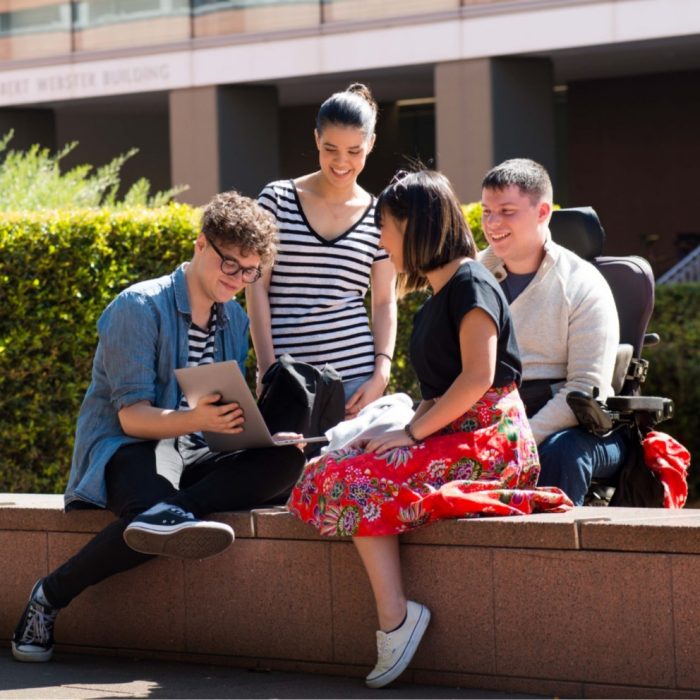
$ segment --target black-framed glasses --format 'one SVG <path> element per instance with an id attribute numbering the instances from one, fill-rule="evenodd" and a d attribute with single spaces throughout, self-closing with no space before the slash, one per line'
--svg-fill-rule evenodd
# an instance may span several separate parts
<path id="1" fill-rule="evenodd" d="M 235 258 L 226 257 L 211 239 L 207 238 L 208 242 L 221 259 L 221 271 L 228 276 L 234 276 L 240 273 L 242 281 L 249 284 L 256 282 L 260 277 L 262 273 L 260 267 L 243 267 Z"/>

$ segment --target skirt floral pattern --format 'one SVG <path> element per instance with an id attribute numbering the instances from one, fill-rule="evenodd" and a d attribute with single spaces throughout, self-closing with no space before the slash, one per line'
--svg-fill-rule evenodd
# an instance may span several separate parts
<path id="1" fill-rule="evenodd" d="M 358 449 L 343 449 L 323 455 L 307 464 L 288 501 L 288 509 L 302 520 L 316 527 L 322 535 L 359 536 L 394 535 L 440 519 L 472 517 L 482 515 L 514 515 L 545 511 L 564 511 L 572 507 L 571 501 L 561 490 L 550 487 L 535 488 L 540 469 L 536 447 L 518 391 L 512 386 L 490 389 L 470 410 L 441 431 L 413 446 L 392 449 L 380 456 Z"/>

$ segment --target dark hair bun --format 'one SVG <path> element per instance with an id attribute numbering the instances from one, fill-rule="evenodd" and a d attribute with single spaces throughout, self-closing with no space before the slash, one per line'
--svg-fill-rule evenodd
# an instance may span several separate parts
<path id="1" fill-rule="evenodd" d="M 346 88 L 346 92 L 352 93 L 364 99 L 370 106 L 375 114 L 378 112 L 378 105 L 373 96 L 369 88 L 364 84 L 355 82 L 351 84 Z"/>
<path id="2" fill-rule="evenodd" d="M 378 107 L 369 89 L 361 83 L 352 83 L 346 90 L 334 93 L 320 107 L 316 120 L 316 129 L 321 134 L 326 125 L 330 124 L 347 127 L 355 127 L 361 129 L 367 138 L 374 133 L 378 111 Z"/>

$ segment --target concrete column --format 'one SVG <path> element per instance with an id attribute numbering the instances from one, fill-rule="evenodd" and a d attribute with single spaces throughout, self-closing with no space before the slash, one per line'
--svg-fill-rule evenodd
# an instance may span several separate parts
<path id="1" fill-rule="evenodd" d="M 465 202 L 477 200 L 480 196 L 480 184 L 486 171 L 506 158 L 527 157 L 542 163 L 554 178 L 555 152 L 553 82 L 551 62 L 546 59 L 522 59 L 498 58 L 473 60 L 438 64 L 435 71 L 437 165 L 452 181 L 461 200 Z"/>
<path id="2" fill-rule="evenodd" d="M 172 186 L 187 185 L 191 188 L 177 198 L 185 202 L 196 205 L 204 204 L 216 193 L 220 191 L 219 180 L 219 167 L 217 90 L 214 86 L 171 91 L 170 96 L 170 141 Z"/>
<path id="3" fill-rule="evenodd" d="M 173 91 L 170 95 L 170 135 L 173 184 L 188 184 L 191 188 L 178 199 L 197 205 L 205 204 L 214 194 L 224 190 L 235 189 L 254 197 L 265 183 L 279 176 L 278 106 L 275 88 L 248 86 L 212 86 Z"/>

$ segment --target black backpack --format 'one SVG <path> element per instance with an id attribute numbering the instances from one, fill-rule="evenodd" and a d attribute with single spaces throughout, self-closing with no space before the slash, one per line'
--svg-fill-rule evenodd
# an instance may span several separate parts
<path id="1" fill-rule="evenodd" d="M 631 432 L 631 445 L 626 459 L 619 473 L 616 486 L 609 505 L 621 507 L 664 507 L 664 488 L 659 478 L 645 463 L 642 442 L 643 437 L 637 426 L 630 426 L 626 428 Z"/>
<path id="2" fill-rule="evenodd" d="M 267 370 L 262 379 L 263 388 L 259 401 L 259 408 L 271 433 L 282 432 L 297 432 L 309 437 L 320 436 L 343 420 L 345 415 L 345 402 L 343 384 L 339 374 L 330 364 L 319 370 L 307 363 L 296 361 L 290 354 L 284 354 Z M 320 451 L 320 445 L 314 444 L 306 447 L 307 457 Z"/>

